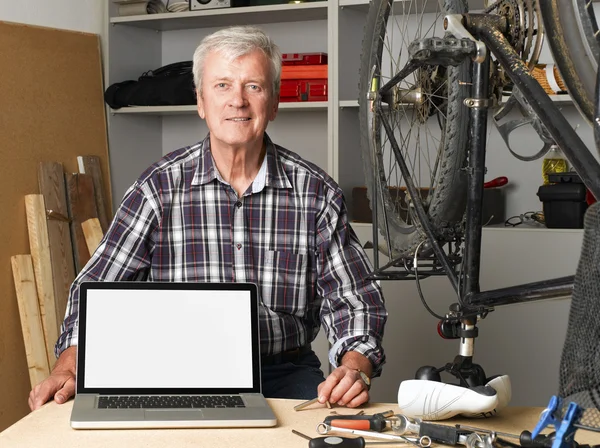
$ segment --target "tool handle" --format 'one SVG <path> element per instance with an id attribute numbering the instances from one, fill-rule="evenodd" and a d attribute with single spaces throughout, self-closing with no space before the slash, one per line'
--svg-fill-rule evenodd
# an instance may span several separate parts
<path id="1" fill-rule="evenodd" d="M 520 435 L 519 440 L 522 447 L 529 448 L 551 448 L 553 445 L 555 434 L 554 432 L 550 434 L 546 435 L 540 434 L 534 438 L 532 438 L 532 432 L 525 430 Z"/>
<path id="2" fill-rule="evenodd" d="M 365 439 L 362 437 L 353 438 L 334 436 L 328 436 L 326 437 L 322 437 L 314 438 L 309 441 L 309 448 L 326 448 L 330 447 L 343 448 L 365 448 Z"/>
<path id="3" fill-rule="evenodd" d="M 508 182 L 508 178 L 504 176 L 501 176 L 484 183 L 484 188 L 491 188 L 500 187 L 506 185 Z"/>
<path id="4" fill-rule="evenodd" d="M 352 429 L 363 430 L 371 430 L 379 432 L 383 431 L 386 427 L 386 419 L 380 414 L 373 415 L 341 415 L 327 416 L 322 422 L 330 426 Z"/>
<path id="5" fill-rule="evenodd" d="M 454 427 L 444 425 L 421 422 L 419 430 L 419 437 L 428 436 L 432 441 L 453 446 L 459 444 L 459 436 L 470 433 L 467 431 L 461 430 Z"/>

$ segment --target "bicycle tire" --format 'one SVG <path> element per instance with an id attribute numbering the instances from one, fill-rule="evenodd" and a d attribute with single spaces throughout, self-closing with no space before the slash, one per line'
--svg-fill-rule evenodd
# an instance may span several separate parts
<path id="1" fill-rule="evenodd" d="M 417 219 L 408 220 L 400 216 L 396 199 L 385 165 L 386 149 L 383 145 L 376 118 L 371 122 L 369 94 L 373 75 L 381 75 L 382 58 L 384 43 L 390 37 L 386 35 L 393 5 L 391 0 L 373 0 L 369 8 L 362 46 L 359 83 L 359 105 L 362 157 L 368 196 L 372 204 L 376 200 L 378 226 L 383 236 L 388 242 L 394 257 L 410 256 L 424 237 Z M 437 149 L 439 168 L 429 190 L 428 196 L 423 202 L 436 235 L 442 240 L 455 238 L 457 229 L 463 220 L 466 203 L 467 176 L 465 170 L 468 135 L 468 110 L 462 103 L 469 90 L 459 85 L 459 81 L 470 81 L 470 60 L 457 67 L 448 67 L 447 72 L 447 110 L 445 122 L 441 129 L 440 143 Z M 443 8 L 439 13 L 463 13 L 469 11 L 465 0 L 446 0 L 438 3 Z M 396 67 L 396 72 L 403 67 Z"/>
<path id="2" fill-rule="evenodd" d="M 582 114 L 591 123 L 594 118 L 596 76 L 600 51 L 600 45 L 595 35 L 598 30 L 592 4 L 583 0 L 540 0 L 540 6 L 548 43 L 560 74 L 566 85 L 569 93 Z"/>

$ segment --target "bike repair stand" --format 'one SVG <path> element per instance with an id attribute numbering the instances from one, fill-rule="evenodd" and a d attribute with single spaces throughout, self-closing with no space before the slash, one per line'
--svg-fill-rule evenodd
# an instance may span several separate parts
<path id="1" fill-rule="evenodd" d="M 448 320 L 439 322 L 438 331 L 442 337 L 460 339 L 459 353 L 452 362 L 438 369 L 427 366 L 420 368 L 416 375 L 416 379 L 433 379 L 440 381 L 440 372 L 445 371 L 456 377 L 460 382 L 460 386 L 469 387 L 484 386 L 487 382 L 485 372 L 480 365 L 473 363 L 474 340 L 478 333 L 476 325 L 478 316 L 489 311 L 482 307 L 473 307 L 465 306 L 468 302 L 469 296 L 480 291 L 479 281 L 480 273 L 480 259 L 482 232 L 482 213 L 485 169 L 485 155 L 489 98 L 490 56 L 478 46 L 478 52 L 472 63 L 471 97 L 465 98 L 464 103 L 469 109 L 471 128 L 468 164 L 468 195 L 466 215 L 464 257 L 462 269 L 462 280 L 458 292 L 461 303 L 451 306 Z M 462 37 L 473 37 L 464 29 Z"/>
<path id="2" fill-rule="evenodd" d="M 476 317 L 472 317 L 459 320 L 443 320 L 438 323 L 438 332 L 443 339 L 460 339 L 459 353 L 454 359 L 452 363 L 448 363 L 442 367 L 438 368 L 431 366 L 424 366 L 418 369 L 414 378 L 426 380 L 442 381 L 440 373 L 444 371 L 451 374 L 459 380 L 459 385 L 465 387 L 471 387 L 482 386 L 487 383 L 487 379 L 484 370 L 479 364 L 473 363 L 474 339 L 478 334 L 478 330 L 475 324 Z"/>

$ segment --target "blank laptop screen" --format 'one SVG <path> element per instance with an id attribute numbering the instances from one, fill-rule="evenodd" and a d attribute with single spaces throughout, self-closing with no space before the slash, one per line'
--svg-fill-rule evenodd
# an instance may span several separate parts
<path id="1" fill-rule="evenodd" d="M 218 389 L 227 388 L 240 389 L 253 388 L 252 337 L 252 320 L 250 291 L 238 290 L 215 291 L 211 290 L 89 289 L 87 295 L 85 333 L 85 349 L 83 385 L 85 389 L 137 389 L 141 388 L 156 389 L 164 388 L 175 389 L 201 388 Z"/>

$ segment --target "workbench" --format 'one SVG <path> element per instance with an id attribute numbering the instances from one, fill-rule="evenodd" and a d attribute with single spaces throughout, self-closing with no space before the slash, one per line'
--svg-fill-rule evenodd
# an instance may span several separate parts
<path id="1" fill-rule="evenodd" d="M 114 447 L 137 448 L 174 447 L 178 448 L 193 447 L 227 448 L 231 447 L 258 448 L 307 448 L 309 442 L 291 431 L 295 430 L 312 437 L 320 437 L 315 427 L 334 411 L 340 414 L 355 414 L 359 410 L 333 406 L 331 410 L 323 405 L 317 404 L 300 411 L 294 411 L 293 407 L 303 402 L 301 400 L 267 399 L 278 419 L 278 426 L 270 428 L 226 428 L 180 429 L 92 430 L 73 430 L 69 423 L 73 400 L 61 405 L 51 402 L 33 412 L 0 433 L 0 447 L 5 448 L 23 447 L 48 448 L 69 448 L 73 447 L 100 448 Z M 509 407 L 490 419 L 462 419 L 456 418 L 439 423 L 452 424 L 466 424 L 508 433 L 517 434 L 526 429 L 532 431 L 536 425 L 543 408 L 521 407 Z M 371 403 L 360 408 L 367 414 L 389 411 L 400 412 L 396 403 Z M 600 434 L 578 430 L 576 439 L 581 443 L 600 444 Z M 354 437 L 348 434 L 338 434 L 345 437 Z M 378 439 L 366 439 L 374 442 Z"/>

